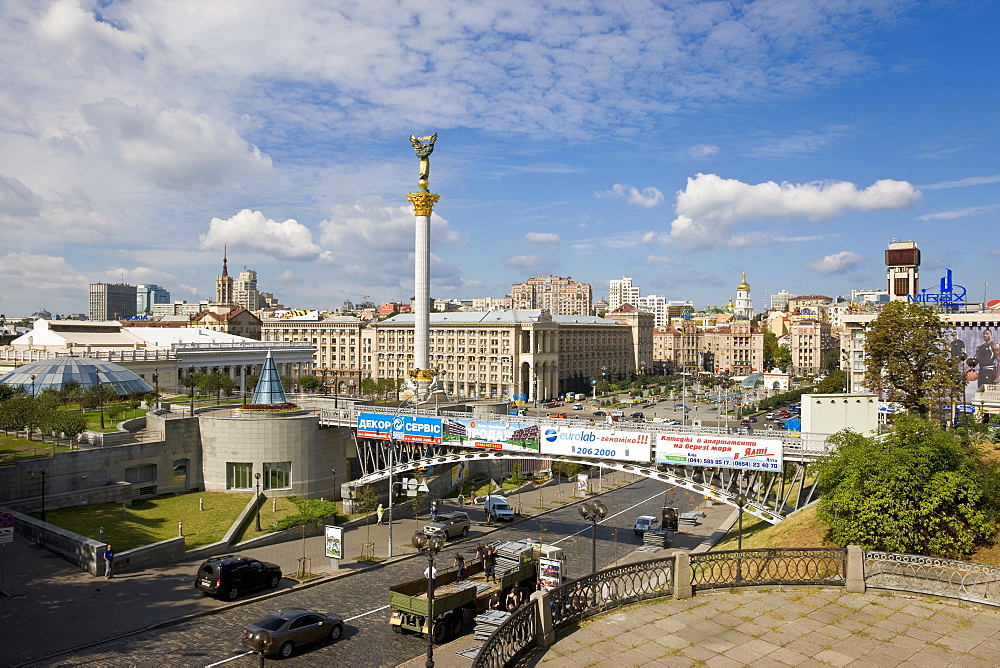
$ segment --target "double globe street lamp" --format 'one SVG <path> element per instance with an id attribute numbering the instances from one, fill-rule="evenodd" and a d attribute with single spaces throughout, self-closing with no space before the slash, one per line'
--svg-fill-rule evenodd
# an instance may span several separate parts
<path id="1" fill-rule="evenodd" d="M 433 655 L 434 633 L 434 598 L 435 576 L 434 561 L 435 555 L 445 546 L 445 537 L 439 533 L 434 533 L 429 536 L 419 531 L 414 534 L 411 541 L 413 546 L 427 554 L 428 558 L 428 567 L 426 572 L 428 583 L 427 599 L 428 605 L 426 621 L 427 649 L 427 659 L 425 664 L 426 668 L 433 668 L 434 664 Z"/>
<path id="2" fill-rule="evenodd" d="M 607 516 L 608 510 L 606 506 L 598 500 L 583 502 L 578 508 L 580 515 L 585 519 L 593 523 L 592 530 L 592 572 L 596 572 L 596 527 L 598 522 Z"/>

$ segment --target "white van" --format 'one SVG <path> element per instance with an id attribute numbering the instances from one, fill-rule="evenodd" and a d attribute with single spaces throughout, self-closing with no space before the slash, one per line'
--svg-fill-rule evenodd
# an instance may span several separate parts
<path id="1" fill-rule="evenodd" d="M 583 410 L 583 404 L 581 403 L 576 403 L 573 405 L 573 409 L 576 410 Z"/>
<path id="2" fill-rule="evenodd" d="M 484 508 L 488 518 L 492 515 L 498 520 L 507 521 L 512 521 L 514 518 L 514 513 L 507 501 L 505 497 L 497 495 L 492 495 L 487 497 L 484 503 Z"/>

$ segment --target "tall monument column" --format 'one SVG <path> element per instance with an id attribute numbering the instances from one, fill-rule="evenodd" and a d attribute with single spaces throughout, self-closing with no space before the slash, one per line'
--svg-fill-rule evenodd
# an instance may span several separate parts
<path id="1" fill-rule="evenodd" d="M 427 399 L 430 394 L 430 388 L 437 371 L 430 368 L 429 351 L 430 284 L 430 220 L 434 205 L 441 196 L 428 191 L 429 175 L 429 157 L 432 153 L 437 136 L 436 132 L 434 135 L 418 138 L 411 134 L 410 141 L 420 162 L 418 180 L 419 192 L 407 194 L 407 198 L 413 206 L 416 219 L 415 233 L 414 282 L 414 368 L 408 371 L 416 386 L 416 398 L 420 400 Z"/>

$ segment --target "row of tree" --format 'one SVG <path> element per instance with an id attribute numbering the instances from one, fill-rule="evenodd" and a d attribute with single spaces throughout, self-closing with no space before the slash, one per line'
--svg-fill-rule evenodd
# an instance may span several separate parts
<path id="1" fill-rule="evenodd" d="M 25 388 L 0 385 L 0 427 L 4 432 L 26 430 L 30 439 L 36 431 L 43 435 L 47 433 L 63 434 L 67 438 L 74 438 L 87 429 L 89 420 L 84 413 L 67 411 L 66 404 L 80 404 L 85 411 L 101 408 L 105 417 L 115 423 L 123 414 L 126 408 L 137 409 L 141 404 L 143 396 L 139 394 L 121 398 L 113 388 L 105 384 L 98 384 L 84 390 L 76 382 L 68 382 L 59 390 L 48 388 L 33 397 Z M 155 397 L 151 392 L 145 399 L 152 401 Z"/>

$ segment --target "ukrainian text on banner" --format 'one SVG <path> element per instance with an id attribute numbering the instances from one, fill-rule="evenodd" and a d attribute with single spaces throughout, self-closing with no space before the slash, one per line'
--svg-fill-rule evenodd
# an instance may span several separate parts
<path id="1" fill-rule="evenodd" d="M 577 427 L 550 427 L 545 429 L 542 440 L 541 453 L 551 455 L 566 455 L 648 463 L 651 458 L 651 433 Z"/>
<path id="2" fill-rule="evenodd" d="M 374 413 L 359 413 L 357 421 L 357 434 L 359 438 L 387 439 L 394 438 L 399 441 L 440 444 L 442 440 L 442 422 L 441 418 L 401 415 L 396 416 Z"/>
<path id="3" fill-rule="evenodd" d="M 656 438 L 656 462 L 677 465 L 703 466 L 765 471 L 782 471 L 782 441 L 775 439 L 760 439 L 730 435 L 717 436 L 693 434 L 658 434 Z"/>
<path id="4" fill-rule="evenodd" d="M 448 418 L 443 421 L 442 443 L 446 444 L 489 449 L 539 452 L 539 426 L 526 424 L 457 419 Z"/>

